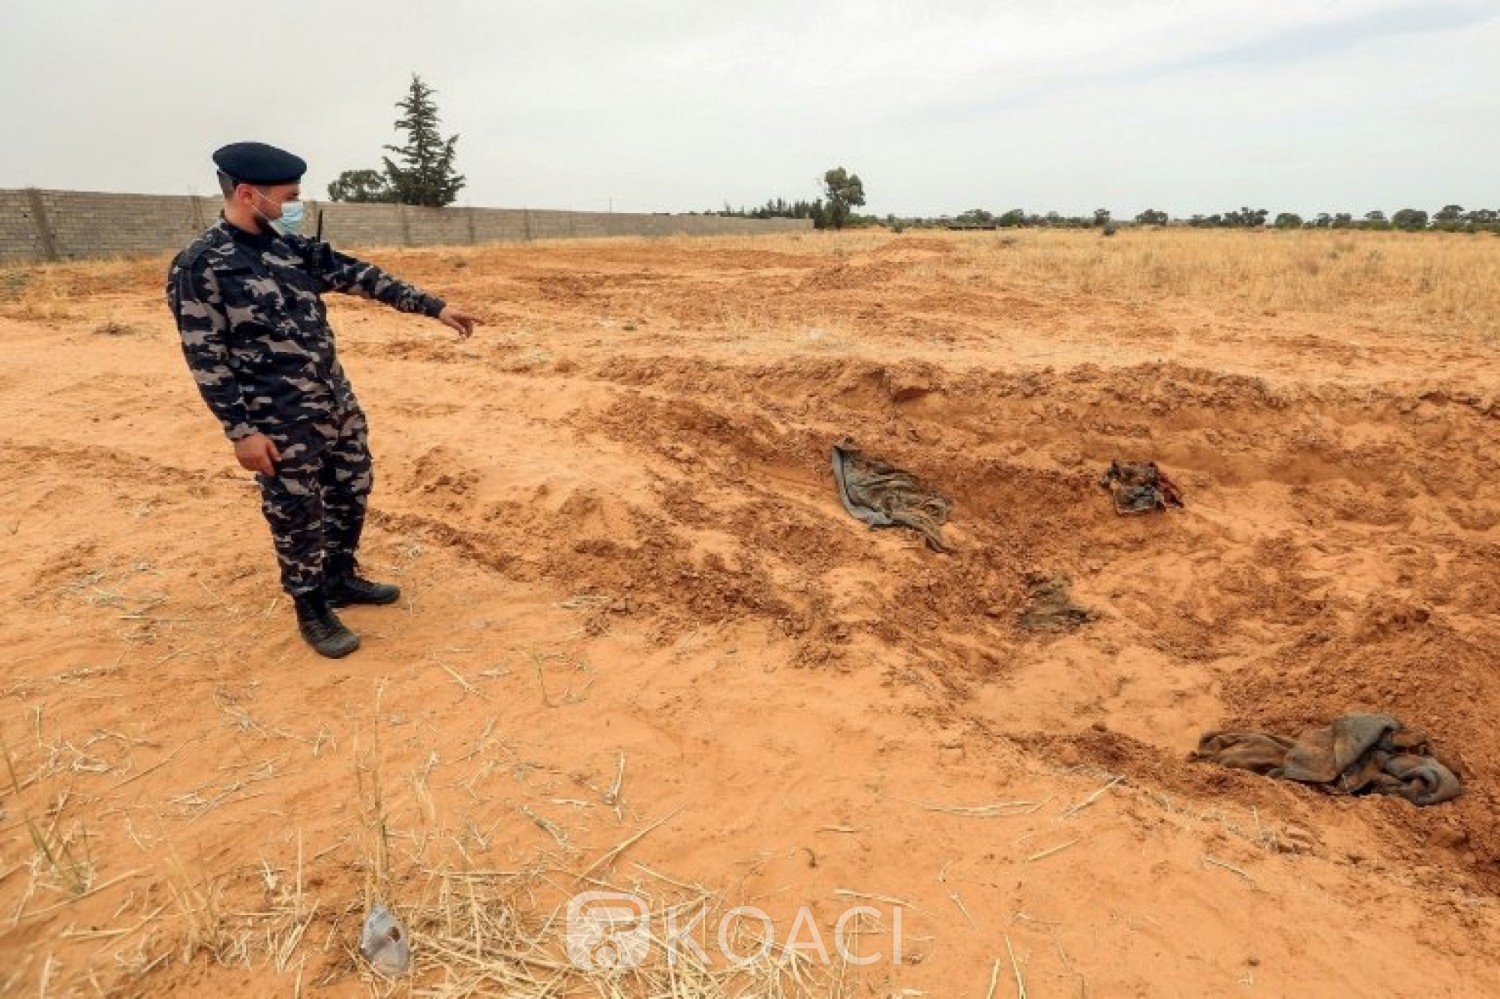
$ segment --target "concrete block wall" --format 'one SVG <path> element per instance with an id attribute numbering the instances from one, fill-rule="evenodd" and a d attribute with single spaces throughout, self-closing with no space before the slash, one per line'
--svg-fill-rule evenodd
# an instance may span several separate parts
<path id="1" fill-rule="evenodd" d="M 46 255 L 35 218 L 32 200 L 26 191 L 4 190 L 0 192 L 0 259 L 43 259 Z"/>
<path id="2" fill-rule="evenodd" d="M 807 231 L 810 221 L 786 219 L 761 220 L 707 216 L 456 207 L 443 208 L 309 201 L 304 233 L 313 234 L 318 211 L 323 211 L 324 237 L 339 246 L 422 246 L 614 236 L 723 235 Z M 160 252 L 183 248 L 218 217 L 221 201 L 216 197 L 145 195 L 27 189 L 0 191 L 0 260 L 68 260 Z"/>

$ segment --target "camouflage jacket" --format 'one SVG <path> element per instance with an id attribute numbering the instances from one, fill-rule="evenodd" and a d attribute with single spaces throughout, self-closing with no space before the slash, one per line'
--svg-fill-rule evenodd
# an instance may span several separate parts
<path id="1" fill-rule="evenodd" d="M 328 244 L 305 237 L 247 233 L 222 218 L 173 260 L 166 284 L 167 299 L 180 333 L 182 350 L 203 397 L 231 440 L 274 430 L 355 406 L 353 393 L 336 354 L 335 344 L 321 293 L 335 291 L 376 299 L 399 310 L 435 317 L 444 309 L 444 302 L 388 275 L 376 267 L 335 251 Z"/>

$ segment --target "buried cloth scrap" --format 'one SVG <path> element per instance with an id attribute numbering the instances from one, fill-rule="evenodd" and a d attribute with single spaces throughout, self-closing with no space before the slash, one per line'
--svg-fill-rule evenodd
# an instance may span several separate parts
<path id="1" fill-rule="evenodd" d="M 1425 735 L 1405 728 L 1395 717 L 1378 714 L 1352 714 L 1338 718 L 1329 725 L 1305 730 L 1296 739 L 1255 731 L 1225 731 L 1205 733 L 1189 759 L 1205 760 L 1278 778 L 1322 785 L 1335 792 L 1397 794 L 1417 805 L 1439 804 L 1461 793 L 1460 779 L 1432 753 Z"/>
<path id="2" fill-rule="evenodd" d="M 933 550 L 943 552 L 951 550 L 940 534 L 941 527 L 947 521 L 951 506 L 950 500 L 922 484 L 910 473 L 894 468 L 882 460 L 864 455 L 848 439 L 832 448 L 832 469 L 841 501 L 848 512 L 872 527 L 905 526 L 919 531 Z"/>
<path id="3" fill-rule="evenodd" d="M 1179 489 L 1154 462 L 1125 463 L 1115 460 L 1100 479 L 1100 485 L 1110 491 L 1116 512 L 1122 515 L 1146 513 L 1166 509 L 1170 506 L 1183 507 Z"/>
<path id="4" fill-rule="evenodd" d="M 1074 603 L 1070 593 L 1070 580 L 1065 576 L 1047 576 L 1033 573 L 1028 580 L 1030 599 L 1020 618 L 1020 625 L 1027 630 L 1061 632 L 1074 630 L 1097 619 L 1098 615 L 1095 611 Z"/>

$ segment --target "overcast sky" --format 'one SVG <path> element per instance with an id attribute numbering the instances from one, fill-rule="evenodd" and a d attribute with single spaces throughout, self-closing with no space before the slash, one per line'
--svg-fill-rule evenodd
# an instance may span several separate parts
<path id="1" fill-rule="evenodd" d="M 863 177 L 872 212 L 935 215 L 976 207 L 1084 213 L 1106 206 L 1122 217 L 1156 206 L 1182 216 L 1247 206 L 1299 211 L 1500 206 L 1500 0 L 1015 0 L 910 2 L 823 0 L 508 2 L 500 0 L 261 0 L 246 4 L 193 0 L 0 0 L 0 185 L 159 193 L 214 192 L 211 150 L 248 137 L 288 147 L 311 163 L 303 190 L 316 197 L 342 169 L 377 166 L 413 71 L 437 89 L 444 134 L 459 132 L 458 167 L 469 179 L 460 204 L 676 212 L 817 195 L 820 173 L 841 164 Z"/>

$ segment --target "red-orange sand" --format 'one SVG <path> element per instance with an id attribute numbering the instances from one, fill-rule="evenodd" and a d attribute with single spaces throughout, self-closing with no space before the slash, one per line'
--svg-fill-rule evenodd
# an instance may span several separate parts
<path id="1" fill-rule="evenodd" d="M 321 661 L 297 638 L 250 482 L 195 394 L 160 293 L 165 260 L 0 269 L 0 741 L 0 995 L 609 995 L 607 981 L 567 972 L 559 907 L 573 890 L 604 886 L 767 911 L 783 944 L 802 905 L 830 950 L 841 912 L 868 904 L 867 965 L 805 959 L 804 983 L 740 980 L 721 994 L 963 997 L 1028 996 L 1500 996 L 1500 654 L 1500 366 L 1492 294 L 1461 286 L 1496 276 L 1500 239 L 1128 233 L 1109 241 L 1090 234 L 867 235 L 607 242 L 366 253 L 379 263 L 487 319 L 473 340 L 369 303 L 332 299 L 342 356 L 372 423 L 377 472 L 364 564 L 406 590 L 399 607 L 347 611 L 365 646 L 346 661 Z M 1421 811 L 1398 799 L 1351 799 L 1184 760 L 1202 730 L 1233 725 L 1291 732 L 1352 710 L 1386 710 L 1432 735 L 1468 785 L 1457 802 Z M 909 531 L 868 531 L 840 508 L 828 469 L 828 446 L 846 435 L 952 497 L 951 555 L 933 554 Z M 559 964 L 527 972 L 555 990 L 461 977 L 445 931 L 482 910 Z M 1112 458 L 1158 460 L 1185 491 L 1185 511 L 1118 518 L 1095 480 Z M 382 984 L 351 953 L 372 890 L 412 924 L 417 974 Z M 1027 634 L 1016 625 L 1033 574 L 1063 574 L 1100 619 L 1070 634 Z M 618 995 L 648 995 L 645 977 L 621 975 Z M 900 906 L 901 963 L 887 952 Z M 1251 263 L 1208 271 L 1223 254 Z"/>

